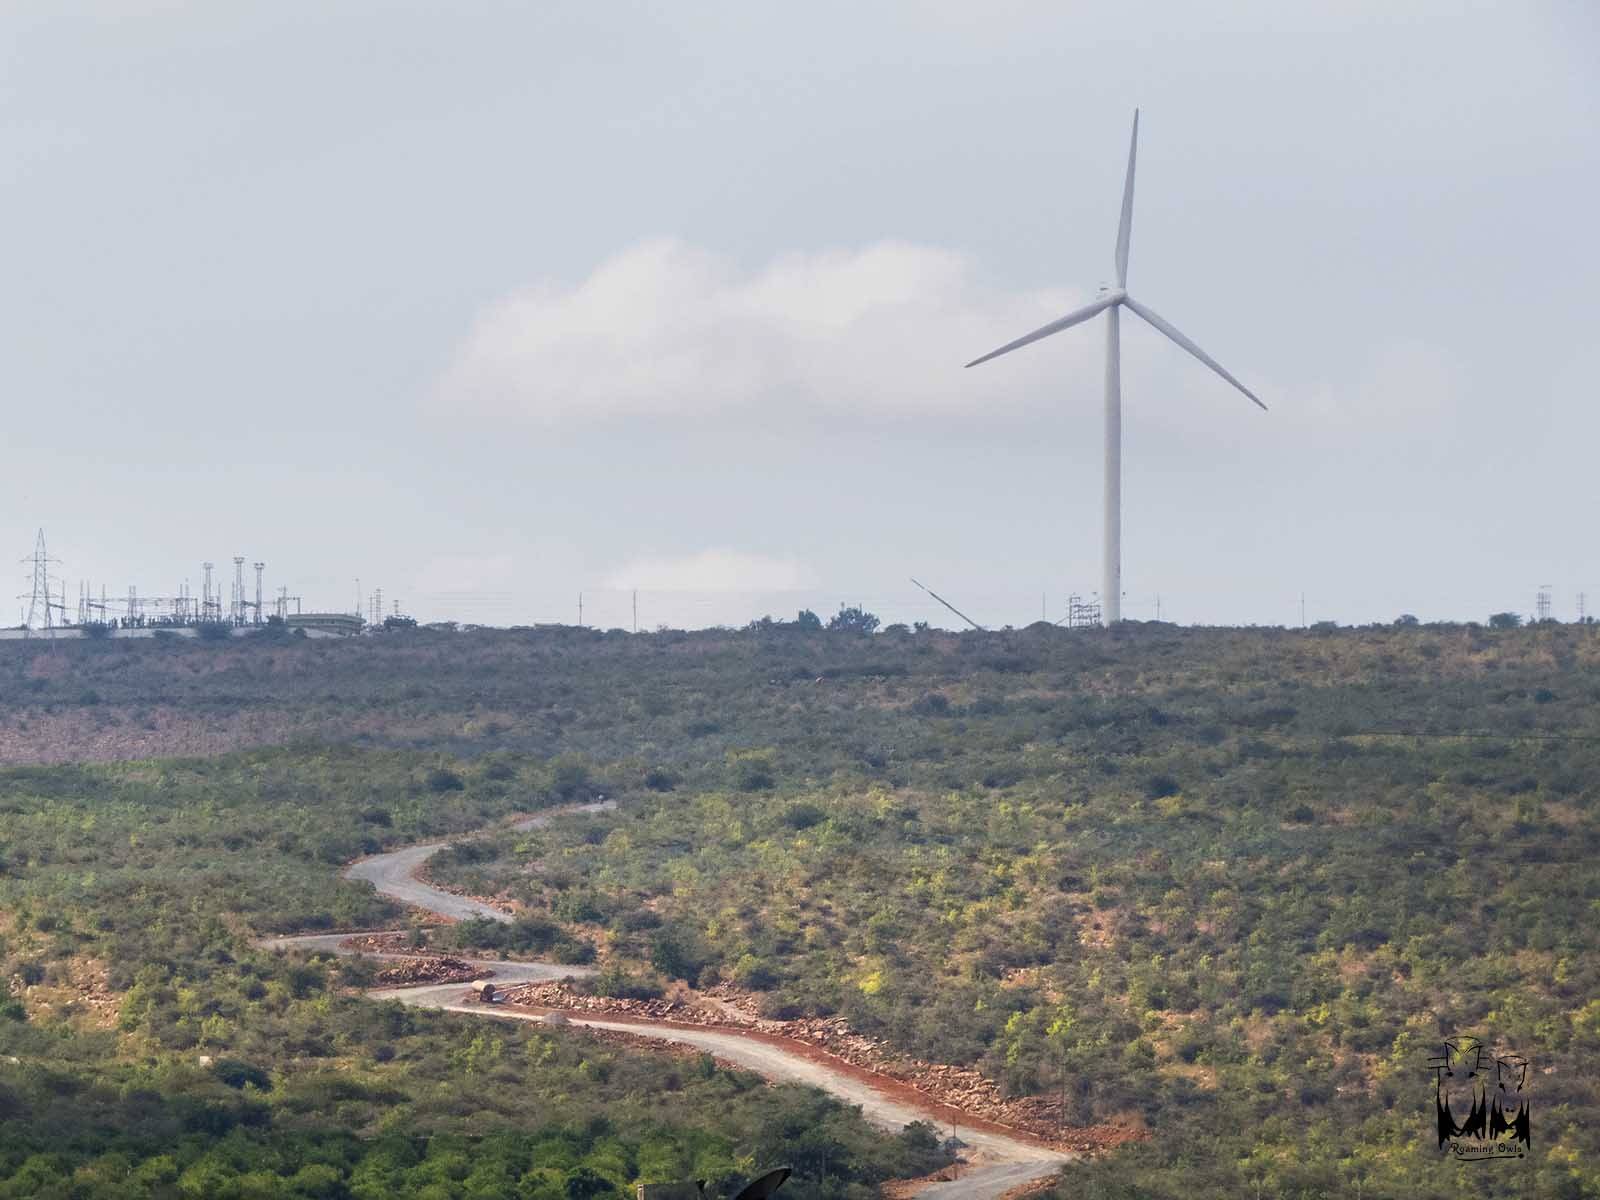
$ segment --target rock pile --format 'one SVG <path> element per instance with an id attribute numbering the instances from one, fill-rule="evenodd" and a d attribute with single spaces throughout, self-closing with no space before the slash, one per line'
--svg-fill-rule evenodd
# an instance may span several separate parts
<path id="1" fill-rule="evenodd" d="M 575 991 L 566 982 L 523 983 L 509 988 L 504 993 L 507 1003 L 577 1012 L 610 1013 L 649 1019 L 710 1026 L 726 1026 L 731 1024 L 724 1013 L 700 1003 L 666 999 L 626 1000 L 586 995 Z"/>
<path id="2" fill-rule="evenodd" d="M 375 979 L 378 985 L 395 987 L 420 984 L 465 982 L 491 976 L 494 972 L 470 964 L 463 960 L 446 956 L 429 956 L 409 959 L 395 963 L 379 972 Z"/>

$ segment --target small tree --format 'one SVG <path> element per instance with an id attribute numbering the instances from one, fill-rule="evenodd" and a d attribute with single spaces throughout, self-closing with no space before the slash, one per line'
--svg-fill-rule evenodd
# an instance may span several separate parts
<path id="1" fill-rule="evenodd" d="M 573 801 L 585 797 L 592 789 L 591 768 L 583 756 L 574 754 L 562 754 L 551 762 L 551 788 L 564 801 Z"/>
<path id="2" fill-rule="evenodd" d="M 727 756 L 727 762 L 734 786 L 745 792 L 764 790 L 772 787 L 776 780 L 777 769 L 774 752 L 770 749 L 755 749 L 742 751 L 730 751 Z"/>
<path id="3" fill-rule="evenodd" d="M 1512 612 L 1493 613 L 1489 619 L 1489 625 L 1491 629 L 1503 630 L 1518 628 L 1522 623 L 1522 618 L 1519 614 Z"/>
<path id="4" fill-rule="evenodd" d="M 830 631 L 836 631 L 866 634 L 873 633 L 881 622 L 876 615 L 866 611 L 859 606 L 849 607 L 841 605 L 840 611 L 831 618 L 827 626 Z"/>
<path id="5" fill-rule="evenodd" d="M 815 631 L 823 628 L 820 618 L 812 611 L 808 609 L 799 611 L 794 626 L 803 631 Z"/>

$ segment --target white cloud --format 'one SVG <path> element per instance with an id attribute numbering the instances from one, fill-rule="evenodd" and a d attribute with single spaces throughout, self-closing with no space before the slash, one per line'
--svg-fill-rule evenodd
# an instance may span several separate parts
<path id="1" fill-rule="evenodd" d="M 727 549 L 711 548 L 689 556 L 674 558 L 641 558 L 613 572 L 606 584 L 608 588 L 696 592 L 778 592 L 799 590 L 815 585 L 811 572 L 793 558 L 746 554 Z"/>
<path id="2" fill-rule="evenodd" d="M 784 254 L 751 274 L 711 252 L 669 238 L 641 243 L 610 258 L 578 286 L 534 285 L 497 302 L 481 314 L 440 383 L 439 400 L 449 407 L 550 422 L 651 414 L 669 416 L 743 409 L 860 409 L 909 415 L 963 410 L 976 416 L 1061 395 L 1064 362 L 1096 372 L 1101 339 L 1084 335 L 968 373 L 961 364 L 1085 302 L 1087 294 L 1061 290 L 1002 291 L 981 284 L 971 258 L 949 250 L 885 241 L 858 250 Z"/>

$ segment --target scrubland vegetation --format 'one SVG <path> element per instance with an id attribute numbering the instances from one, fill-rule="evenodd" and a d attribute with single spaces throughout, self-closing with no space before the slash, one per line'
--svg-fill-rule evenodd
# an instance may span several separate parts
<path id="1" fill-rule="evenodd" d="M 489 1025 L 360 999 L 346 992 L 370 981 L 373 965 L 356 960 L 305 961 L 250 948 L 250 934 L 285 929 L 371 928 L 402 916 L 367 887 L 338 880 L 345 859 L 390 843 L 472 828 L 554 796 L 536 763 L 518 771 L 497 760 L 444 768 L 438 756 L 336 749 L 259 752 L 210 761 L 0 771 L 0 903 L 5 915 L 0 941 L 0 1151 L 0 1197 L 516 1196 L 576 1200 L 619 1194 L 636 1178 L 709 1177 L 723 1184 L 776 1156 L 798 1157 L 801 1192 L 840 1196 L 941 1161 L 927 1130 L 884 1139 L 841 1106 L 798 1088 L 767 1089 L 751 1076 L 660 1054 L 629 1053 L 522 1025 Z"/>
<path id="2" fill-rule="evenodd" d="M 1066 1122 L 1142 1122 L 1155 1136 L 1068 1173 L 1062 1196 L 1590 1194 L 1600 1193 L 1600 1117 L 1589 1064 L 1600 1047 L 1600 674 L 1600 643 L 1589 629 L 1406 626 L 1376 631 L 1207 631 L 1144 625 L 1088 635 L 1043 628 L 984 635 L 783 628 L 689 635 L 554 631 L 454 634 L 413 631 L 355 643 L 183 645 L 102 641 L 0 654 L 0 748 L 16 761 L 36 735 L 40 759 L 161 755 L 212 735 L 220 757 L 15 768 L 0 774 L 0 963 L 10 983 L 0 1013 L 0 1167 L 12 1195 L 610 1195 L 639 1177 L 692 1170 L 727 1177 L 777 1151 L 775 1127 L 821 1138 L 795 1193 L 841 1194 L 934 1161 L 924 1133 L 886 1140 L 828 1102 L 677 1060 L 373 1005 L 344 995 L 363 967 L 296 963 L 249 949 L 252 933 L 392 924 L 401 916 L 366 889 L 337 880 L 337 865 L 368 850 L 483 828 L 509 813 L 605 795 L 616 812 L 528 832 L 461 839 L 429 868 L 436 881 L 519 903 L 516 926 L 458 926 L 456 944 L 601 960 L 600 987 L 642 990 L 725 979 L 758 993 L 771 1015 L 836 1013 L 919 1058 L 976 1066 L 1014 1092 L 1054 1096 Z M 1533 1061 L 1533 1157 L 1490 1169 L 1443 1162 L 1433 1147 L 1431 1053 L 1453 1032 L 1476 1033 Z M 205 1182 L 213 1169 L 256 1180 L 231 1192 Z"/>

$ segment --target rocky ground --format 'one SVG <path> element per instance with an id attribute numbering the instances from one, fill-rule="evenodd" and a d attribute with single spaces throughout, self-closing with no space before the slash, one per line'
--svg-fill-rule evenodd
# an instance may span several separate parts
<path id="1" fill-rule="evenodd" d="M 41 1019 L 52 1015 L 69 1018 L 78 1017 L 93 1028 L 108 1029 L 116 1027 L 123 997 L 109 987 L 107 966 L 98 960 L 74 956 L 50 980 L 29 984 L 19 975 L 14 975 L 7 981 L 11 995 L 20 998 L 30 1019 Z"/>

